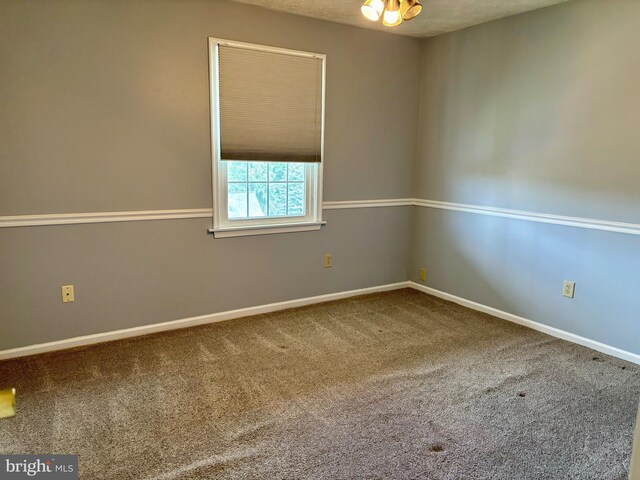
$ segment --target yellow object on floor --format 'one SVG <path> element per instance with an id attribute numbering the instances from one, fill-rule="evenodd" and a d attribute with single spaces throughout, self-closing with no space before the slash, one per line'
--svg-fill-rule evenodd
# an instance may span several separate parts
<path id="1" fill-rule="evenodd" d="M 16 403 L 15 396 L 17 391 L 13 388 L 8 389 L 0 390 L 0 418 L 7 418 L 12 417 L 16 415 L 16 408 L 15 410 Z"/>

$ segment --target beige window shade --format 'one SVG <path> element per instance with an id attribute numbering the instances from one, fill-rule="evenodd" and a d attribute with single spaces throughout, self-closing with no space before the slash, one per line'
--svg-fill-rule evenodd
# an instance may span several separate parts
<path id="1" fill-rule="evenodd" d="M 322 100 L 322 60 L 314 57 L 270 52 L 220 45 L 218 54 L 221 160 L 277 161 L 288 162 L 321 162 Z"/>

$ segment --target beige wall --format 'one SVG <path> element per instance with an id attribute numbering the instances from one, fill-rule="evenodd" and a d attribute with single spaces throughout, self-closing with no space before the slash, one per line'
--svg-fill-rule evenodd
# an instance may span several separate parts
<path id="1" fill-rule="evenodd" d="M 596 219 L 640 223 L 640 54 L 640 3 L 636 0 L 576 0 L 425 40 L 423 47 L 420 125 L 415 195 L 425 199 Z M 427 284 L 438 289 L 634 353 L 640 353 L 640 294 L 640 236 L 598 231 L 458 212 L 424 209 L 415 210 L 412 256 L 408 270 L 416 281 L 419 266 L 427 267 Z M 561 296 L 563 280 L 576 281 L 576 296 L 572 301 Z"/>
<path id="2" fill-rule="evenodd" d="M 193 208 L 211 208 L 211 178 L 207 36 L 213 36 L 327 54 L 325 201 L 411 197 L 418 105 L 405 91 L 418 91 L 420 48 L 418 40 L 285 14 L 219 0 L 141 0 L 131 1 L 41 0 L 0 0 L 0 215 Z M 0 350 L 66 338 L 286 300 L 407 280 L 406 253 L 409 247 L 410 207 L 327 211 L 322 231 L 217 240 L 206 234 L 212 220 L 202 219 L 0 229 Z M 76 303 L 61 304 L 60 285 L 75 284 Z M 334 253 L 334 268 L 323 269 L 323 254 Z"/>
<path id="3" fill-rule="evenodd" d="M 325 200 L 342 200 L 409 197 L 412 190 L 411 167 L 414 162 L 418 105 L 408 92 L 419 90 L 419 40 L 286 14 L 220 0 L 147 0 L 125 1 L 45 0 L 1 0 L 0 42 L 0 130 L 4 135 L 0 147 L 0 215 L 211 207 L 209 104 L 207 36 L 213 36 L 327 54 L 325 177 Z"/>
<path id="4" fill-rule="evenodd" d="M 222 0 L 142 0 L 127 2 L 0 0 L 0 132 L 0 215 L 211 207 L 206 36 L 213 36 L 327 53 L 326 155 L 324 196 L 326 200 L 420 197 L 430 199 L 633 222 L 640 222 L 640 136 L 640 96 L 636 92 L 640 69 L 640 3 L 634 0 L 578 0 L 422 41 L 259 9 Z M 412 279 L 424 265 L 430 286 L 639 354 L 637 273 L 640 269 L 640 237 L 420 208 L 402 208 L 326 211 L 327 226 L 321 232 L 220 240 L 207 236 L 208 219 L 0 229 L 0 349 L 267 303 Z M 70 283 L 76 284 L 76 303 L 62 305 L 58 287 Z M 576 298 L 568 301 L 559 295 L 564 278 L 578 282 Z M 335 253 L 334 269 L 322 269 L 322 254 Z"/>
<path id="5" fill-rule="evenodd" d="M 422 65 L 422 108 L 416 190 L 419 197 L 424 198 L 618 221 L 640 222 L 640 143 L 638 135 L 640 112 L 638 43 L 640 39 L 640 3 L 636 0 L 577 0 L 429 39 L 424 43 Z"/>

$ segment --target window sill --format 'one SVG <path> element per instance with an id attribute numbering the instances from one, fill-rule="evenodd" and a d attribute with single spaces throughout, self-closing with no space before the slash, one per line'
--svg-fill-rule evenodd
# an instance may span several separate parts
<path id="1" fill-rule="evenodd" d="M 277 224 L 267 225 L 245 226 L 208 229 L 209 233 L 213 233 L 214 238 L 223 238 L 260 235 L 275 234 L 319 230 L 322 226 L 326 225 L 326 221 L 315 222 L 295 224 Z"/>

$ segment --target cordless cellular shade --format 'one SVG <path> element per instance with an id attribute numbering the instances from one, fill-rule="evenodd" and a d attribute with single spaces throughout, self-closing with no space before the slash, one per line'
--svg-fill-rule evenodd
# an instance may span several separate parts
<path id="1" fill-rule="evenodd" d="M 281 53 L 275 53 L 236 47 L 219 45 L 219 95 L 221 160 L 275 161 L 286 162 L 321 162 L 322 90 L 322 60 L 318 58 Z"/>

